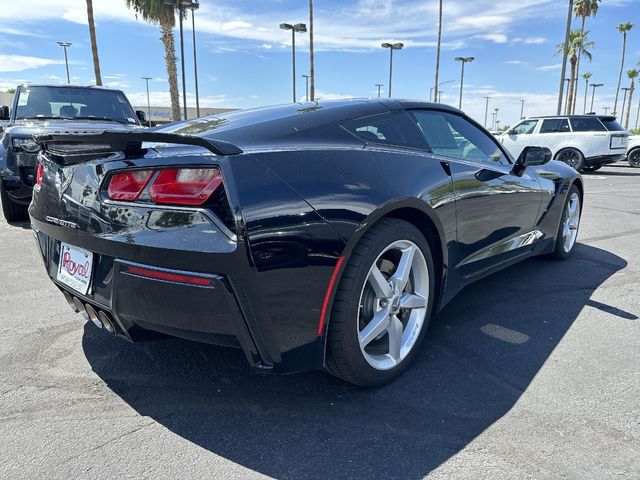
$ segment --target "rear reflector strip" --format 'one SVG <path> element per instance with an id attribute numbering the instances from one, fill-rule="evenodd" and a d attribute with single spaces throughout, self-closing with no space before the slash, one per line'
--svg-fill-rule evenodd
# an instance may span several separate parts
<path id="1" fill-rule="evenodd" d="M 327 316 L 327 312 L 328 304 L 332 294 L 337 277 L 344 260 L 344 256 L 340 256 L 335 266 L 326 291 L 322 307 L 317 331 L 317 335 L 320 336 L 323 334 Z"/>
<path id="2" fill-rule="evenodd" d="M 131 274 L 142 277 L 153 279 L 199 286 L 212 286 L 211 279 L 204 277 L 181 274 L 133 266 L 127 266 L 125 272 Z"/>

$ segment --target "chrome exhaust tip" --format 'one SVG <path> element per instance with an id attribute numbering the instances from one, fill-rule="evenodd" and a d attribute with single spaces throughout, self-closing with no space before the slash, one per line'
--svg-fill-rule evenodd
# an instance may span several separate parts
<path id="1" fill-rule="evenodd" d="M 75 304 L 73 299 L 71 295 L 65 291 L 62 291 L 63 295 L 65 299 L 75 314 L 80 312 Z"/>
<path id="2" fill-rule="evenodd" d="M 116 331 L 113 325 L 113 324 L 107 314 L 100 310 L 98 315 L 101 322 L 104 326 L 104 328 L 110 333 L 115 335 Z"/>
<path id="3" fill-rule="evenodd" d="M 87 314 L 89 318 L 94 324 L 100 328 L 104 328 L 104 326 L 100 320 L 94 308 L 89 304 L 85 304 L 85 309 Z"/>
<path id="4" fill-rule="evenodd" d="M 80 299 L 76 297 L 73 297 L 73 302 L 77 310 L 77 312 L 81 314 L 85 321 L 86 321 L 90 320 L 89 316 L 86 310 L 84 305 Z"/>

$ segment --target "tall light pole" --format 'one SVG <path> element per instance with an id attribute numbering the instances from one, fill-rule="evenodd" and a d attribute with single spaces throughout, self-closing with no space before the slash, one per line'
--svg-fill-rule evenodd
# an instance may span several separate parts
<path id="1" fill-rule="evenodd" d="M 441 82 L 436 86 L 438 87 L 431 87 L 429 97 L 430 101 L 437 102 L 437 100 L 436 96 L 438 92 L 437 91 L 441 85 L 452 83 L 456 81 L 454 80 L 448 80 L 450 81 L 445 81 Z M 436 90 L 436 95 L 433 94 L 434 90 Z"/>
<path id="2" fill-rule="evenodd" d="M 71 47 L 73 43 L 67 42 L 58 42 L 56 43 L 64 49 L 64 54 L 66 69 L 67 81 L 70 85 L 70 76 L 68 60 L 67 52 L 67 48 Z"/>
<path id="3" fill-rule="evenodd" d="M 314 31 L 313 0 L 309 0 L 309 42 L 310 64 L 310 97 L 311 101 L 315 101 L 315 72 L 314 49 Z"/>
<path id="4" fill-rule="evenodd" d="M 563 102 L 564 80 L 565 82 L 566 69 L 568 53 L 568 44 L 571 31 L 571 24 L 573 13 L 573 0 L 569 0 L 564 44 L 563 45 L 563 57 L 561 69 L 561 75 L 558 99 L 557 110 L 557 115 L 560 115 L 562 107 Z"/>
<path id="5" fill-rule="evenodd" d="M 385 84 L 375 84 L 373 85 L 377 87 L 377 97 L 380 98 L 381 96 L 381 87 L 385 86 L 383 85 Z"/>
<path id="6" fill-rule="evenodd" d="M 309 83 L 310 75 L 304 75 L 303 73 L 302 77 L 305 78 L 306 89 L 306 102 L 309 102 Z"/>
<path id="7" fill-rule="evenodd" d="M 593 84 L 589 85 L 592 87 L 592 96 L 591 101 L 590 112 L 593 112 L 595 92 L 596 88 L 600 87 L 604 85 L 603 83 L 596 83 L 598 84 Z M 605 114 L 606 116 L 606 111 Z"/>
<path id="8" fill-rule="evenodd" d="M 620 119 L 620 123 L 622 124 L 624 117 L 625 108 L 626 104 L 627 92 L 631 89 L 628 87 L 624 87 L 620 89 L 624 91 L 624 96 L 622 104 L 622 109 Z"/>
<path id="9" fill-rule="evenodd" d="M 484 127 L 487 128 L 488 113 L 489 101 L 489 99 L 492 97 L 486 96 L 484 98 L 486 101 L 485 108 L 484 123 Z"/>
<path id="10" fill-rule="evenodd" d="M 197 55 L 196 42 L 195 17 L 195 12 L 199 7 L 199 0 L 191 0 L 191 4 L 188 0 L 181 0 L 184 8 L 191 10 L 192 28 L 192 38 L 193 50 L 194 70 L 195 90 L 196 110 L 196 117 L 200 117 L 199 93 L 198 80 Z"/>
<path id="11" fill-rule="evenodd" d="M 605 116 L 606 116 L 609 109 L 611 109 L 611 107 L 604 107 L 604 112 Z"/>
<path id="12" fill-rule="evenodd" d="M 523 99 L 520 100 L 521 104 L 521 111 L 520 118 L 521 120 L 524 119 L 524 108 L 525 100 Z"/>
<path id="13" fill-rule="evenodd" d="M 306 25 L 303 23 L 294 24 L 283 23 L 279 25 L 281 30 L 291 30 L 292 34 L 292 63 L 293 93 L 293 103 L 296 103 L 296 73 L 295 50 L 295 33 L 303 33 L 307 31 Z"/>
<path id="14" fill-rule="evenodd" d="M 496 107 L 494 110 L 494 124 L 492 129 L 495 130 L 498 123 L 498 116 L 499 108 Z"/>
<path id="15" fill-rule="evenodd" d="M 148 110 L 147 112 L 148 117 L 147 119 L 148 125 L 150 128 L 151 124 L 151 116 L 150 101 L 149 84 L 149 80 L 153 80 L 152 79 L 151 77 L 141 77 L 146 83 L 147 103 Z"/>
<path id="16" fill-rule="evenodd" d="M 389 77 L 388 88 L 388 97 L 391 98 L 392 92 L 392 78 L 393 58 L 393 54 L 394 50 L 399 50 L 404 47 L 404 43 L 396 43 L 392 44 L 386 42 L 381 44 L 381 47 L 390 49 Z"/>
<path id="17" fill-rule="evenodd" d="M 565 79 L 567 85 L 566 88 L 565 110 L 565 115 L 568 115 L 569 113 L 569 101 L 568 103 L 569 97 L 569 93 L 570 79 Z"/>
<path id="18" fill-rule="evenodd" d="M 456 57 L 455 60 L 461 62 L 461 75 L 460 86 L 459 103 L 459 107 L 458 107 L 461 111 L 462 107 L 463 88 L 464 78 L 464 73 L 465 63 L 473 62 L 475 59 L 475 57 L 468 56 L 470 57 Z"/>

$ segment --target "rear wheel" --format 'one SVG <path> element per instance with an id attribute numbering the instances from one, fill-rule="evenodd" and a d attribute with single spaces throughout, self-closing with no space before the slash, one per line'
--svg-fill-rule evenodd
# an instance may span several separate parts
<path id="1" fill-rule="evenodd" d="M 346 266 L 336 293 L 329 326 L 327 350 L 327 368 L 329 372 L 349 382 L 363 386 L 380 386 L 393 380 L 403 372 L 412 361 L 425 334 L 433 305 L 434 287 L 434 273 L 433 260 L 428 242 L 417 228 L 406 222 L 394 219 L 383 219 L 369 230 L 354 249 Z"/>
<path id="2" fill-rule="evenodd" d="M 579 190 L 575 185 L 572 185 L 568 193 L 563 210 L 562 217 L 558 232 L 556 238 L 555 248 L 551 256 L 556 259 L 561 260 L 568 258 L 572 253 L 576 243 L 581 217 L 581 198 Z"/>
<path id="3" fill-rule="evenodd" d="M 637 168 L 640 168 L 640 148 L 637 148 L 631 151 L 630 151 L 627 157 L 628 162 L 630 166 Z"/>
<path id="4" fill-rule="evenodd" d="M 0 200 L 2 205 L 2 209 L 6 222 L 14 222 L 23 221 L 28 219 L 28 207 L 14 203 L 11 199 L 0 181 Z"/>
<path id="5" fill-rule="evenodd" d="M 577 171 L 579 171 L 584 168 L 584 157 L 582 153 L 578 150 L 573 148 L 566 148 L 557 153 L 555 159 L 567 164 L 573 168 Z"/>

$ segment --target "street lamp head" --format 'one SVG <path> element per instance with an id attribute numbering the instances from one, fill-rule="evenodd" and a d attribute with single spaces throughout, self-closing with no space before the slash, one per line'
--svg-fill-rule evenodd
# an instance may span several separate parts
<path id="1" fill-rule="evenodd" d="M 58 45 L 62 47 L 68 47 L 72 46 L 72 43 L 68 42 L 57 42 Z"/>
<path id="2" fill-rule="evenodd" d="M 390 43 L 389 43 L 386 42 L 381 44 L 381 47 L 386 48 L 393 48 L 393 45 Z"/>
<path id="3" fill-rule="evenodd" d="M 199 0 L 179 0 L 179 7 L 183 9 L 191 10 L 195 10 L 199 9 Z"/>
<path id="4" fill-rule="evenodd" d="M 464 63 L 471 62 L 475 60 L 475 57 L 470 56 L 468 57 L 457 57 L 456 56 L 455 61 L 459 61 Z"/>
<path id="5" fill-rule="evenodd" d="M 294 28 L 293 25 L 286 23 L 281 23 L 279 26 L 280 29 L 287 30 L 291 30 Z"/>
<path id="6" fill-rule="evenodd" d="M 293 30 L 296 32 L 301 33 L 307 32 L 307 29 L 306 24 L 302 23 L 299 23 L 293 26 Z"/>
<path id="7" fill-rule="evenodd" d="M 591 84 L 592 87 L 600 87 L 605 85 L 602 83 L 598 83 L 596 84 Z"/>
<path id="8" fill-rule="evenodd" d="M 399 42 L 392 45 L 392 48 L 395 50 L 399 50 L 403 48 L 404 46 L 404 44 Z"/>

